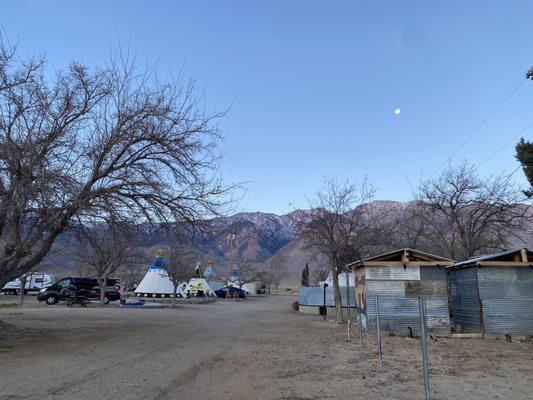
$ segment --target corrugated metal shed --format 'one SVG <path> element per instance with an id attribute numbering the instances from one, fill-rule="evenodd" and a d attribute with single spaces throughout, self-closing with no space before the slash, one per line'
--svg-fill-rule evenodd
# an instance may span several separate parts
<path id="1" fill-rule="evenodd" d="M 409 327 L 415 335 L 420 333 L 419 310 L 418 298 L 405 298 L 394 296 L 382 295 L 378 295 L 380 310 L 380 324 L 383 331 L 393 332 L 399 334 L 409 334 Z M 430 331 L 449 332 L 450 321 L 447 300 L 441 299 L 426 299 L 427 323 Z M 375 296 L 369 296 L 367 302 L 366 312 L 369 329 L 374 330 L 376 327 L 376 319 Z"/>
<path id="2" fill-rule="evenodd" d="M 376 329 L 376 311 L 375 296 L 379 297 L 380 313 L 380 322 L 382 330 L 402 334 L 407 334 L 411 331 L 418 333 L 420 328 L 418 297 L 426 299 L 426 303 L 428 326 L 432 331 L 449 332 L 450 326 L 448 300 L 446 266 L 451 265 L 454 261 L 411 249 L 402 249 L 363 260 L 352 264 L 358 278 L 358 293 L 364 294 L 361 306 L 365 311 L 367 323 L 370 329 Z"/>
<path id="3" fill-rule="evenodd" d="M 474 267 L 470 269 L 459 269 L 451 271 L 449 277 L 452 322 L 460 329 L 472 332 L 482 332 L 482 325 L 478 292 L 477 275 L 477 271 Z"/>
<path id="4" fill-rule="evenodd" d="M 526 249 L 519 249 L 495 254 L 491 256 L 484 256 L 456 264 L 450 268 L 450 290 L 453 321 L 456 326 L 464 330 L 477 332 L 494 333 L 519 333 L 526 334 L 533 333 L 533 251 Z"/>

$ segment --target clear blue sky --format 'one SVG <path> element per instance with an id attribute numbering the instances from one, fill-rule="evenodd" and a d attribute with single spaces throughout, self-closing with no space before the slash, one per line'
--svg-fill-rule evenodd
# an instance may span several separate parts
<path id="1" fill-rule="evenodd" d="M 158 62 L 162 75 L 182 69 L 185 76 L 195 78 L 205 90 L 208 106 L 221 110 L 232 104 L 229 114 L 220 124 L 226 135 L 222 174 L 226 181 L 250 181 L 241 209 L 283 213 L 294 207 L 304 207 L 326 175 L 355 179 L 366 174 L 378 188 L 377 198 L 405 200 L 411 195 L 406 176 L 414 183 L 431 174 L 475 128 L 524 78 L 525 71 L 533 65 L 533 1 L 297 1 L 279 0 L 257 1 L 91 1 L 3 1 L 0 24 L 11 41 L 18 40 L 25 51 L 45 51 L 54 68 L 63 68 L 72 59 L 82 59 L 90 65 L 106 61 L 110 42 L 116 45 L 118 35 L 123 43 L 130 42 L 140 61 Z M 455 155 L 454 161 L 468 160 L 478 164 L 494 153 L 533 119 L 533 81 L 529 82 Z M 512 172 L 515 168 L 514 142 L 481 166 L 482 173 Z M 521 171 L 513 174 L 513 183 L 526 184 Z M 533 127 L 523 134 L 533 140 Z M 396 107 L 403 111 L 395 116 Z"/>

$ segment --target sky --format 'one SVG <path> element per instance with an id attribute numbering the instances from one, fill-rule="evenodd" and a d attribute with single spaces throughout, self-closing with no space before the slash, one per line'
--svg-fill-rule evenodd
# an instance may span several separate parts
<path id="1" fill-rule="evenodd" d="M 477 165 L 483 176 L 515 171 L 514 146 L 520 132 L 533 121 L 533 81 L 524 81 L 526 71 L 533 66 L 533 2 L 529 1 L 321 1 L 310 0 L 226 1 L 16 1 L 2 3 L 0 28 L 27 53 L 44 53 L 54 69 L 64 69 L 71 60 L 81 60 L 89 65 L 101 65 L 109 59 L 110 47 L 129 47 L 141 63 L 157 63 L 160 77 L 179 74 L 196 80 L 205 95 L 206 106 L 214 110 L 229 110 L 219 124 L 224 134 L 221 174 L 226 182 L 244 182 L 247 189 L 238 210 L 282 213 L 306 206 L 327 176 L 356 181 L 367 177 L 377 188 L 376 199 L 408 200 L 419 182 L 438 175 L 438 168 L 450 158 L 452 164 L 466 160 Z M 509 183 L 523 186 L 527 183 L 521 171 L 515 172 Z M 533 126 L 520 135 L 533 141 Z M 519 88 L 496 112 L 492 112 L 521 84 Z M 488 121 L 476 132 L 476 128 L 488 117 Z"/>

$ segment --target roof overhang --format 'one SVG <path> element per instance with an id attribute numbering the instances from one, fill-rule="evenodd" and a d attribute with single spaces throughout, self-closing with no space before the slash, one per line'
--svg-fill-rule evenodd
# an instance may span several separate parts
<path id="1" fill-rule="evenodd" d="M 454 260 L 446 258 L 422 251 L 409 248 L 404 248 L 356 261 L 347 265 L 347 267 L 356 268 L 363 266 L 381 265 L 402 266 L 410 265 L 415 266 L 431 265 L 448 266 L 453 264 Z"/>

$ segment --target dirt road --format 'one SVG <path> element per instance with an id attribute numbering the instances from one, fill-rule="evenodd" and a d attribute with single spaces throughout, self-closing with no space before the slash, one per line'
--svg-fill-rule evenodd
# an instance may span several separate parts
<path id="1" fill-rule="evenodd" d="M 244 301 L 224 301 L 203 305 L 186 305 L 179 308 L 146 310 L 107 308 L 66 308 L 62 306 L 36 306 L 0 308 L 0 319 L 13 326 L 0 327 L 0 399 L 90 399 L 229 399 L 410 399 L 423 399 L 419 342 L 415 339 L 384 337 L 384 367 L 376 367 L 373 337 L 369 333 L 365 338 L 365 346 L 362 351 L 357 343 L 346 341 L 345 327 L 321 322 L 318 316 L 302 315 L 290 311 L 291 296 L 272 296 Z M 433 399 L 533 399 L 533 346 L 532 342 L 508 343 L 503 340 L 462 340 L 441 339 L 430 343 L 431 379 Z"/>

